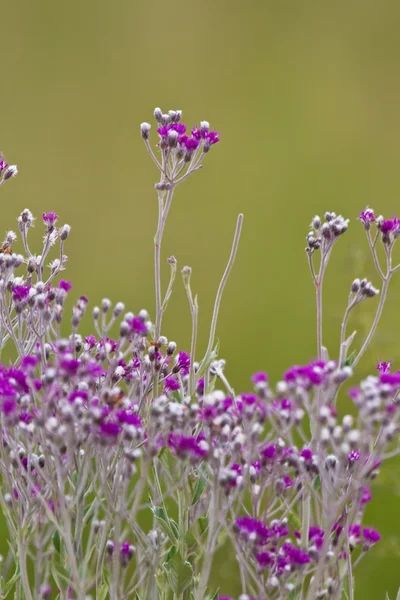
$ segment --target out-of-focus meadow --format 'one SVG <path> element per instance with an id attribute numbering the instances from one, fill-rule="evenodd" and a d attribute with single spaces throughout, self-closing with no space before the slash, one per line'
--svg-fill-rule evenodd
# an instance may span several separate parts
<path id="1" fill-rule="evenodd" d="M 229 378 L 237 390 L 248 390 L 250 373 L 265 368 L 275 381 L 289 365 L 307 361 L 315 356 L 314 292 L 303 248 L 311 216 L 331 209 L 351 219 L 350 228 L 333 253 L 325 288 L 324 340 L 334 358 L 338 348 L 339 330 L 350 284 L 355 276 L 368 276 L 379 287 L 357 215 L 367 204 L 389 217 L 399 209 L 400 79 L 400 5 L 394 1 L 321 2 L 213 0 L 197 2 L 146 0 L 72 0 L 65 2 L 22 0 L 3 6 L 0 27 L 1 51 L 1 147 L 10 163 L 18 163 L 20 174 L 1 190 L 1 229 L 16 228 L 15 218 L 26 205 L 38 216 L 44 210 L 54 210 L 72 226 L 67 277 L 73 281 L 74 295 L 86 294 L 96 304 L 105 295 L 135 311 L 145 307 L 154 314 L 153 251 L 157 204 L 153 186 L 158 175 L 140 139 L 139 123 L 152 120 L 153 107 L 182 108 L 188 126 L 207 118 L 223 137 L 207 156 L 204 169 L 178 187 L 164 237 L 163 258 L 174 254 L 180 266 L 193 266 L 193 290 L 198 293 L 200 309 L 199 350 L 205 348 L 214 296 L 229 253 L 237 212 L 245 213 L 244 229 L 237 261 L 224 297 L 217 331 Z M 400 584 L 398 565 L 400 557 L 400 466 L 394 462 L 385 469 L 375 488 L 367 519 L 382 532 L 384 540 L 370 552 L 356 573 L 356 598 L 383 599 L 387 589 L 392 597 Z M 399 369 L 400 274 L 390 291 L 380 328 L 354 379 L 374 371 L 377 358 L 393 358 Z M 164 333 L 185 349 L 189 347 L 190 313 L 179 278 L 164 321 Z M 359 348 L 377 304 L 376 298 L 360 306 L 353 324 L 359 333 L 355 345 Z M 222 555 L 214 574 L 221 582 L 221 593 L 235 593 L 231 557 Z M 42 229 L 39 223 L 32 236 L 39 242 Z M 169 271 L 164 261 L 164 282 Z"/>

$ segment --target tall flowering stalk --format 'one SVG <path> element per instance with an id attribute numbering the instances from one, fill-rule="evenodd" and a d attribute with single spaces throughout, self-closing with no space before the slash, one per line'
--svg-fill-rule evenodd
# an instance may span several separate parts
<path id="1" fill-rule="evenodd" d="M 358 352 L 348 355 L 356 334 L 347 335 L 349 317 L 355 306 L 379 293 L 365 278 L 353 281 L 340 333 L 339 360 L 330 360 L 322 338 L 322 282 L 334 245 L 348 227 L 348 220 L 330 213 L 314 218 L 306 241 L 309 264 L 316 288 L 317 336 L 316 360 L 289 368 L 278 383 L 272 386 L 265 371 L 253 374 L 249 391 L 236 395 L 227 379 L 225 362 L 213 347 L 222 293 L 236 257 L 243 217 L 239 215 L 229 260 L 217 291 L 207 350 L 201 361 L 195 361 L 199 306 L 191 287 L 191 268 L 183 267 L 182 276 L 192 318 L 190 354 L 162 335 L 162 317 L 172 292 L 177 266 L 175 257 L 168 259 L 171 271 L 170 282 L 163 297 L 160 280 L 162 238 L 176 186 L 200 168 L 209 149 L 220 139 L 205 121 L 188 136 L 179 111 L 156 111 L 158 145 L 150 144 L 150 125 L 143 123 L 140 130 L 149 154 L 160 171 L 160 182 L 156 184 L 159 212 L 155 243 L 155 324 L 145 309 L 132 312 L 106 298 L 92 310 L 93 334 L 83 336 L 79 329 L 89 301 L 81 295 L 72 308 L 70 336 L 63 338 L 60 332 L 66 298 L 71 294 L 72 283 L 58 277 L 66 263 L 64 244 L 71 231 L 68 225 L 60 227 L 55 212 L 42 213 L 43 245 L 38 256 L 30 247 L 27 234 L 35 219 L 27 208 L 17 219 L 24 254 L 16 254 L 17 235 L 9 230 L 0 251 L 0 346 L 13 345 L 13 362 L 0 366 L 0 414 L 2 433 L 0 440 L 0 502 L 8 532 L 8 553 L 1 564 L 0 595 L 29 600 L 37 598 L 123 600 L 228 600 L 219 594 L 215 564 L 216 552 L 222 547 L 237 560 L 239 600 L 301 600 L 355 598 L 354 569 L 381 537 L 377 530 L 364 523 L 365 506 L 372 500 L 372 484 L 383 462 L 399 452 L 400 372 L 392 372 L 391 363 L 379 362 L 377 372 L 349 391 L 358 415 L 338 415 L 336 399 L 342 384 L 349 379 L 376 330 L 391 278 L 400 266 L 392 266 L 392 251 L 400 230 L 398 219 L 384 220 L 369 209 L 360 213 L 374 262 L 383 283 L 378 307 L 371 329 Z M 387 268 L 381 268 L 376 245 L 383 244 Z M 9 168 L 1 157 L 2 183 Z M 321 255 L 318 269 L 313 265 L 317 251 Z M 57 243 L 57 256 L 49 261 L 50 254 Z"/>

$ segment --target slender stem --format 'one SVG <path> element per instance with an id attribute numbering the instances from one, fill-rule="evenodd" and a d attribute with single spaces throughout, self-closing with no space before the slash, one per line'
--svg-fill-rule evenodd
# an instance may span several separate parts
<path id="1" fill-rule="evenodd" d="M 351 311 L 357 302 L 353 301 L 348 304 L 342 323 L 341 328 L 340 346 L 339 363 L 339 367 L 341 367 L 346 359 L 346 352 L 347 348 L 345 348 L 345 339 L 348 321 Z"/>
<path id="2" fill-rule="evenodd" d="M 201 364 L 202 367 L 210 357 L 214 343 L 216 329 L 220 305 L 224 289 L 233 266 L 237 252 L 239 242 L 243 223 L 243 214 L 239 214 L 237 220 L 236 228 L 235 232 L 230 256 L 224 273 L 219 286 L 216 297 L 214 307 L 210 330 L 209 340 L 206 352 Z"/>
<path id="3" fill-rule="evenodd" d="M 18 546 L 19 564 L 21 572 L 21 577 L 22 585 L 24 593 L 26 600 L 33 600 L 33 597 L 31 593 L 28 575 L 26 563 L 26 540 L 23 539 L 22 535 L 19 535 L 18 542 Z"/>
<path id="4" fill-rule="evenodd" d="M 381 268 L 377 254 L 375 245 L 376 239 L 376 237 L 374 242 L 372 241 L 371 236 L 370 229 L 366 230 L 366 231 L 368 243 L 370 247 L 372 254 L 375 266 L 380 276 L 384 281 L 385 277 L 385 276 Z"/>
<path id="5" fill-rule="evenodd" d="M 160 336 L 161 332 L 162 313 L 161 286 L 161 243 L 166 221 L 173 197 L 174 186 L 172 183 L 168 191 L 167 198 L 164 206 L 161 194 L 159 194 L 159 208 L 158 225 L 155 240 L 155 280 L 156 302 L 156 315 L 155 336 L 157 340 Z"/>
<path id="6" fill-rule="evenodd" d="M 390 275 L 384 279 L 379 303 L 377 311 L 373 322 L 370 330 L 365 340 L 363 345 L 357 355 L 352 365 L 353 369 L 359 361 L 366 350 L 374 334 L 380 319 L 383 309 L 387 294 L 390 279 Z"/>
<path id="7" fill-rule="evenodd" d="M 207 544 L 204 553 L 203 563 L 200 575 L 199 584 L 195 596 L 195 600 L 203 600 L 209 579 L 213 558 L 214 550 L 213 545 L 214 536 L 217 523 L 218 497 L 218 486 L 215 481 L 212 491 L 211 504 L 209 511 L 209 526 Z"/>

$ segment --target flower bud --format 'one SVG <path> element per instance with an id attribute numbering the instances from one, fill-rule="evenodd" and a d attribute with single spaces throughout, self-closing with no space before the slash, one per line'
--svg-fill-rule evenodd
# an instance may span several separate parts
<path id="1" fill-rule="evenodd" d="M 141 135 L 144 140 L 148 140 L 151 127 L 151 126 L 149 123 L 145 122 L 144 122 L 140 125 Z"/>
<path id="2" fill-rule="evenodd" d="M 70 233 L 71 227 L 67 224 L 65 224 L 61 229 L 60 237 L 61 241 L 65 241 L 69 235 Z"/>
<path id="3" fill-rule="evenodd" d="M 16 176 L 18 172 L 17 166 L 15 165 L 10 165 L 5 171 L 3 175 L 3 179 L 4 181 Z"/>

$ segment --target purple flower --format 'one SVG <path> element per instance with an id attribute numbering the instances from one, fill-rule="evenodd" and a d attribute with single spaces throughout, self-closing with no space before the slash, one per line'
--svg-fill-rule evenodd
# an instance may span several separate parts
<path id="1" fill-rule="evenodd" d="M 274 564 L 274 560 L 273 556 L 270 552 L 264 551 L 266 552 L 256 553 L 255 556 L 256 560 L 259 566 L 262 568 L 272 567 Z"/>
<path id="2" fill-rule="evenodd" d="M 257 384 L 264 384 L 268 383 L 268 377 L 266 373 L 264 372 L 258 372 L 254 374 L 253 374 L 251 378 L 252 383 Z"/>
<path id="3" fill-rule="evenodd" d="M 284 380 L 288 383 L 292 383 L 308 388 L 314 386 L 321 385 L 326 380 L 327 374 L 326 363 L 322 361 L 312 361 L 309 365 L 301 366 L 296 365 L 284 373 Z"/>
<path id="4" fill-rule="evenodd" d="M 272 444 L 262 449 L 260 453 L 263 458 L 267 460 L 272 460 L 275 458 L 277 450 L 275 445 Z"/>
<path id="5" fill-rule="evenodd" d="M 310 462 L 312 460 L 313 456 L 312 450 L 308 448 L 304 448 L 300 453 L 301 457 L 303 457 L 306 462 Z"/>
<path id="6" fill-rule="evenodd" d="M 116 413 L 116 417 L 119 423 L 122 424 L 132 425 L 138 428 L 141 427 L 142 423 L 140 416 L 132 412 L 125 410 L 120 410 Z"/>
<path id="7" fill-rule="evenodd" d="M 248 535 L 255 534 L 256 539 L 259 543 L 269 541 L 270 535 L 270 531 L 266 524 L 256 519 L 251 517 L 246 516 L 236 519 L 235 524 L 236 528 L 240 533 Z"/>
<path id="8" fill-rule="evenodd" d="M 384 220 L 381 226 L 381 230 L 383 235 L 386 237 L 391 233 L 396 233 L 399 231 L 400 227 L 400 221 L 395 215 L 392 219 L 388 220 Z"/>
<path id="9" fill-rule="evenodd" d="M 42 216 L 44 222 L 47 226 L 49 230 L 52 230 L 54 226 L 58 219 L 58 215 L 54 212 L 50 212 L 46 213 L 44 212 L 43 211 Z"/>
<path id="10" fill-rule="evenodd" d="M 190 436 L 186 436 L 178 434 L 171 433 L 168 439 L 168 446 L 174 451 L 176 455 L 182 458 L 188 457 L 194 459 L 200 459 L 207 455 L 207 451 L 204 447 L 200 445 L 201 439 Z"/>
<path id="11" fill-rule="evenodd" d="M 71 404 L 73 404 L 77 399 L 83 402 L 87 402 L 88 398 L 88 394 L 86 391 L 82 390 L 75 390 L 70 394 L 68 399 Z"/>
<path id="12" fill-rule="evenodd" d="M 122 566 L 126 566 L 132 557 L 134 551 L 134 547 L 127 542 L 125 542 L 121 544 L 120 549 L 120 558 Z"/>
<path id="13" fill-rule="evenodd" d="M 173 377 L 168 377 L 165 379 L 164 386 L 164 393 L 168 394 L 169 393 L 177 390 L 181 387 L 180 386 L 179 382 Z"/>
<path id="14" fill-rule="evenodd" d="M 31 286 L 27 286 L 17 285 L 19 286 L 14 286 L 12 289 L 13 297 L 13 301 L 16 302 L 21 302 L 26 301 L 29 295 L 30 287 Z"/>
<path id="15" fill-rule="evenodd" d="M 1 410 L 4 414 L 8 416 L 15 413 L 17 409 L 17 404 L 14 399 L 9 398 L 4 400 L 1 406 Z"/>
<path id="16" fill-rule="evenodd" d="M 187 138 L 183 143 L 186 148 L 186 149 L 188 152 L 192 152 L 196 150 L 198 148 L 199 144 L 198 140 L 197 140 L 194 138 Z"/>
<path id="17" fill-rule="evenodd" d="M 377 530 L 372 529 L 368 528 L 364 528 L 363 531 L 363 536 L 366 543 L 370 546 L 371 546 L 376 543 L 381 539 L 381 536 Z"/>
<path id="18" fill-rule="evenodd" d="M 77 372 L 80 365 L 80 361 L 74 358 L 66 358 L 61 361 L 60 366 L 61 369 L 71 376 L 76 375 Z"/>
<path id="19" fill-rule="evenodd" d="M 140 317 L 136 316 L 131 319 L 128 323 L 131 329 L 132 333 L 141 336 L 146 336 L 148 333 L 147 327 L 143 321 Z"/>
<path id="20" fill-rule="evenodd" d="M 66 281 L 64 280 L 60 280 L 58 285 L 59 289 L 66 291 L 64 292 L 68 292 L 71 290 L 72 286 L 71 282 Z"/>
<path id="21" fill-rule="evenodd" d="M 213 145 L 219 142 L 220 140 L 219 134 L 214 130 L 213 131 L 207 132 L 204 137 L 205 141 L 210 145 Z"/>
<path id="22" fill-rule="evenodd" d="M 184 375 L 188 375 L 189 374 L 190 364 L 190 355 L 184 352 L 178 352 L 176 363 L 173 369 L 174 373 L 180 372 Z"/>
<path id="23" fill-rule="evenodd" d="M 369 230 L 370 223 L 375 222 L 375 217 L 374 212 L 371 208 L 370 210 L 368 207 L 364 210 L 366 211 L 361 211 L 359 218 L 363 223 L 367 230 L 368 228 Z"/>
<path id="24" fill-rule="evenodd" d="M 96 346 L 97 342 L 96 338 L 95 336 L 91 334 L 91 335 L 85 337 L 84 340 L 88 347 L 88 350 L 91 350 Z"/>
<path id="25" fill-rule="evenodd" d="M 361 455 L 359 451 L 355 450 L 352 450 L 348 455 L 348 461 L 350 462 L 354 462 L 359 460 Z"/>
<path id="26" fill-rule="evenodd" d="M 197 393 L 201 395 L 204 393 L 204 378 L 202 378 L 198 380 L 197 385 Z"/>
<path id="27" fill-rule="evenodd" d="M 284 478 L 284 486 L 286 489 L 291 487 L 293 486 L 293 482 L 289 475 L 285 475 Z"/>
<path id="28" fill-rule="evenodd" d="M 3 170 L 7 169 L 8 165 L 8 163 L 4 160 L 4 156 L 1 152 L 0 155 L 0 175 Z"/>
<path id="29" fill-rule="evenodd" d="M 110 421 L 106 422 L 102 422 L 99 428 L 99 433 L 102 438 L 114 439 L 119 435 L 121 431 L 121 427 L 115 423 Z"/>
<path id="30" fill-rule="evenodd" d="M 35 367 L 38 363 L 38 359 L 34 356 L 26 355 L 28 356 L 23 357 L 21 363 L 21 369 L 29 371 Z"/>
<path id="31" fill-rule="evenodd" d="M 366 486 L 362 488 L 362 493 L 360 501 L 361 505 L 364 505 L 372 500 L 372 497 L 370 489 L 368 486 Z"/>
<path id="32" fill-rule="evenodd" d="M 380 378 L 380 382 L 383 384 L 395 385 L 394 386 L 400 385 L 400 372 L 398 371 L 394 373 L 381 373 Z"/>
<path id="33" fill-rule="evenodd" d="M 282 547 L 284 554 L 289 560 L 292 566 L 296 567 L 297 566 L 301 566 L 310 563 L 311 559 L 309 555 L 305 552 L 289 543 L 284 543 Z"/>

